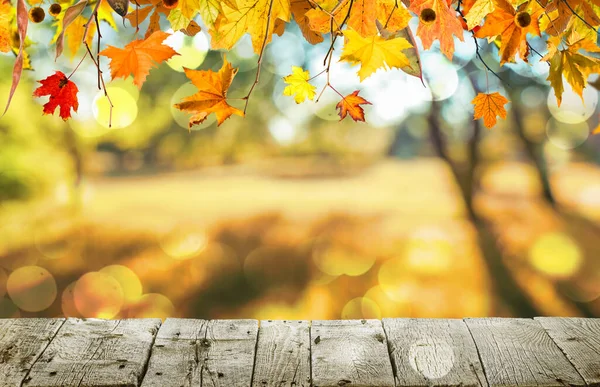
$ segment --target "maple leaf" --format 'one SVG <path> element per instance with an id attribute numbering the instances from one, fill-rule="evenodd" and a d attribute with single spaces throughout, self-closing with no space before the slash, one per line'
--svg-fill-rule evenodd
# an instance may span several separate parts
<path id="1" fill-rule="evenodd" d="M 387 40 L 400 37 L 406 39 L 410 43 L 412 47 L 406 49 L 402 52 L 408 57 L 409 64 L 400 68 L 401 70 L 408 74 L 416 77 L 422 80 L 422 70 L 419 52 L 413 35 L 411 29 L 407 26 L 404 28 L 396 31 L 392 33 L 386 29 L 377 21 L 377 26 L 382 37 Z"/>
<path id="2" fill-rule="evenodd" d="M 316 44 L 322 42 L 323 38 L 322 34 L 318 31 L 314 31 L 310 26 L 310 20 L 306 14 L 306 13 L 312 9 L 311 3 L 307 0 L 291 0 L 291 10 L 292 14 L 302 33 L 305 39 L 311 44 Z"/>
<path id="3" fill-rule="evenodd" d="M 535 0 L 522 4 L 517 10 L 506 0 L 495 0 L 496 7 L 494 11 L 487 16 L 484 25 L 474 34 L 477 38 L 501 36 L 501 44 L 499 52 L 501 65 L 507 62 L 514 62 L 515 56 L 518 51 L 521 60 L 528 61 L 529 47 L 526 40 L 528 32 L 540 37 L 539 17 L 544 11 Z"/>
<path id="4" fill-rule="evenodd" d="M 75 83 L 71 81 L 60 71 L 56 71 L 54 74 L 41 81 L 37 81 L 41 84 L 34 92 L 32 96 L 36 97 L 49 96 L 49 101 L 43 105 L 43 114 L 53 114 L 57 107 L 60 107 L 59 115 L 65 121 L 71 117 L 71 109 L 73 109 L 76 113 L 79 106 L 77 97 L 78 89 Z"/>
<path id="5" fill-rule="evenodd" d="M 233 114 L 244 117 L 244 112 L 227 104 L 227 92 L 238 70 L 233 68 L 225 57 L 223 64 L 220 70 L 216 73 L 211 70 L 195 70 L 184 68 L 185 74 L 198 89 L 197 93 L 191 96 L 184 98 L 182 103 L 175 104 L 176 109 L 195 114 L 190 118 L 189 127 L 203 122 L 211 113 L 215 113 L 218 125 L 222 123 Z"/>
<path id="6" fill-rule="evenodd" d="M 12 18 L 13 10 L 9 2 L 1 2 L 0 5 L 0 52 L 11 52 L 10 24 Z"/>
<path id="7" fill-rule="evenodd" d="M 465 19 L 467 23 L 467 29 L 472 30 L 475 26 L 479 26 L 484 18 L 489 14 L 495 10 L 495 0 L 476 0 L 469 8 L 468 12 L 465 15 Z"/>
<path id="8" fill-rule="evenodd" d="M 214 48 L 218 48 L 231 49 L 236 42 L 246 33 L 250 34 L 254 51 L 259 54 L 263 48 L 264 44 L 268 44 L 274 31 L 277 18 L 288 23 L 291 17 L 291 13 L 290 0 L 238 0 L 235 8 L 225 2 L 221 4 L 222 13 L 218 17 L 210 31 L 213 39 L 212 44 Z"/>
<path id="9" fill-rule="evenodd" d="M 287 96 L 295 95 L 295 102 L 299 104 L 303 102 L 307 99 L 314 100 L 316 87 L 309 83 L 310 76 L 309 71 L 305 71 L 300 67 L 296 66 L 292 66 L 292 73 L 282 79 L 289 85 L 285 87 L 283 93 Z"/>
<path id="10" fill-rule="evenodd" d="M 503 106 L 510 101 L 497 92 L 492 93 L 478 93 L 471 103 L 474 105 L 474 119 L 476 120 L 482 118 L 484 119 L 484 125 L 488 128 L 492 128 L 497 123 L 497 115 L 505 120 L 507 112 Z"/>
<path id="11" fill-rule="evenodd" d="M 346 39 L 340 59 L 342 61 L 346 61 L 354 65 L 360 63 L 361 67 L 358 73 L 361 82 L 380 68 L 402 68 L 411 64 L 402 50 L 413 47 L 405 38 L 398 37 L 387 40 L 380 36 L 375 36 L 364 38 L 352 29 L 342 31 Z"/>
<path id="12" fill-rule="evenodd" d="M 455 10 L 451 8 L 445 0 L 416 0 L 411 3 L 410 10 L 419 16 L 419 24 L 416 33 L 421 39 L 424 49 L 428 50 L 432 45 L 434 40 L 439 40 L 440 44 L 440 50 L 448 59 L 452 59 L 454 51 L 454 35 L 463 42 L 463 29 L 461 23 L 457 17 Z"/>
<path id="13" fill-rule="evenodd" d="M 306 14 L 309 20 L 310 29 L 323 33 L 331 32 L 331 18 L 333 15 L 333 24 L 334 30 L 339 30 L 345 19 L 348 27 L 359 33 L 362 37 L 369 37 L 377 34 L 376 20 L 389 28 L 395 30 L 406 27 L 410 19 L 410 15 L 406 9 L 402 5 L 398 5 L 396 0 L 379 0 L 375 1 L 371 0 L 343 0 L 339 1 L 335 0 L 324 0 L 315 2 L 321 7 L 310 10 Z"/>
<path id="14" fill-rule="evenodd" d="M 582 22 L 581 27 L 586 28 L 592 27 L 600 25 L 600 19 L 595 10 L 600 4 L 595 0 L 590 1 L 584 0 L 559 0 L 561 1 L 554 0 L 547 3 L 545 7 L 545 11 L 546 15 L 557 15 L 553 18 L 547 16 L 550 20 L 547 25 L 546 32 L 554 36 L 558 36 L 564 33 L 574 19 Z M 595 36 L 597 31 L 593 31 Z"/>
<path id="15" fill-rule="evenodd" d="M 144 21 L 150 17 L 147 30 L 144 36 L 146 39 L 155 32 L 160 30 L 160 15 L 170 15 L 171 12 L 176 10 L 171 10 L 165 7 L 162 0 L 138 0 L 137 4 L 141 6 L 146 4 L 146 6 L 134 10 L 124 17 L 129 20 L 134 27 L 138 28 Z"/>
<path id="16" fill-rule="evenodd" d="M 342 120 L 349 114 L 354 121 L 365 121 L 364 112 L 363 108 L 359 105 L 367 104 L 371 104 L 371 103 L 358 95 L 359 91 L 357 90 L 352 93 L 342 98 L 342 100 L 335 106 L 339 111 L 340 120 Z"/>
<path id="17" fill-rule="evenodd" d="M 548 42 L 548 54 L 542 59 L 550 62 L 550 70 L 547 78 L 554 90 L 558 106 L 560 106 L 562 99 L 562 95 L 564 91 L 563 76 L 573 89 L 583 100 L 583 90 L 586 85 L 587 79 L 592 73 L 600 71 L 600 59 L 584 55 L 580 51 L 585 51 L 598 53 L 600 50 L 596 45 L 588 40 L 583 38 L 574 30 L 565 41 L 566 49 L 560 50 L 558 48 L 562 40 L 559 38 L 550 38 Z"/>
<path id="18" fill-rule="evenodd" d="M 161 31 L 156 31 L 146 39 L 141 39 L 130 42 L 123 49 L 111 46 L 100 52 L 100 54 L 111 59 L 110 65 L 112 79 L 121 77 L 126 78 L 131 74 L 134 78 L 134 84 L 141 88 L 151 68 L 156 66 L 156 64 L 167 60 L 178 53 L 170 47 L 161 43 L 170 35 Z"/>

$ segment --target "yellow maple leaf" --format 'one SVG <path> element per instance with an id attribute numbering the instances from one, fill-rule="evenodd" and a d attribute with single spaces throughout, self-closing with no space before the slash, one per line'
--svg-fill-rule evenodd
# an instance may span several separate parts
<path id="1" fill-rule="evenodd" d="M 448 59 L 452 59 L 454 51 L 454 35 L 463 42 L 463 29 L 461 23 L 457 17 L 455 10 L 451 8 L 445 0 L 415 0 L 411 2 L 410 10 L 419 16 L 419 24 L 416 33 L 421 39 L 424 49 L 428 50 L 436 39 L 440 41 L 440 50 Z"/>
<path id="2" fill-rule="evenodd" d="M 67 47 L 69 54 L 70 61 L 74 59 L 83 43 L 83 36 L 88 19 L 80 15 L 66 28 L 65 38 L 66 36 Z M 88 28 L 86 39 L 86 43 L 91 47 L 96 31 L 96 24 L 92 22 Z"/>
<path id="3" fill-rule="evenodd" d="M 10 27 L 10 23 L 12 19 L 13 9 L 9 2 L 2 2 L 0 5 L 0 52 L 10 52 L 11 48 Z"/>
<path id="4" fill-rule="evenodd" d="M 176 51 L 161 43 L 170 35 L 166 32 L 156 31 L 150 37 L 133 41 L 127 44 L 123 49 L 111 46 L 100 52 L 100 55 L 108 57 L 112 60 L 109 65 L 111 70 L 111 77 L 114 79 L 119 77 L 126 78 L 132 74 L 134 78 L 134 84 L 141 88 L 151 68 L 175 55 L 178 55 Z"/>
<path id="5" fill-rule="evenodd" d="M 316 87 L 309 83 L 310 76 L 309 71 L 305 71 L 300 67 L 296 66 L 292 66 L 292 74 L 284 77 L 284 82 L 288 84 L 283 91 L 283 95 L 290 96 L 294 95 L 295 102 L 299 104 L 303 102 L 307 99 L 314 100 Z"/>
<path id="6" fill-rule="evenodd" d="M 377 34 L 376 20 L 377 20 L 383 25 L 387 24 L 387 28 L 391 30 L 398 30 L 407 26 L 411 16 L 401 3 L 397 3 L 396 0 L 379 0 L 375 1 L 371 0 L 343 0 L 339 1 L 335 0 L 322 0 L 316 2 L 320 8 L 314 8 L 306 13 L 311 29 L 323 33 L 331 32 L 331 16 L 333 16 L 333 24 L 334 30 L 339 30 L 345 20 L 348 27 L 354 30 L 364 37 L 369 37 Z"/>
<path id="7" fill-rule="evenodd" d="M 411 65 L 408 59 L 402 50 L 413 47 L 405 38 L 398 37 L 387 40 L 382 37 L 377 35 L 365 38 L 360 36 L 355 30 L 349 29 L 342 32 L 346 40 L 339 60 L 348 62 L 353 65 L 360 64 L 361 67 L 358 73 L 361 82 L 380 68 L 400 68 Z"/>
<path id="8" fill-rule="evenodd" d="M 585 51 L 598 53 L 600 50 L 595 43 L 583 38 L 574 29 L 565 42 L 567 48 L 562 50 L 557 49 L 561 42 L 561 38 L 550 38 L 548 41 L 548 54 L 542 59 L 550 62 L 550 70 L 547 78 L 554 90 L 558 105 L 560 106 L 564 89 L 563 80 L 567 81 L 575 92 L 583 99 L 583 90 L 586 85 L 588 77 L 593 73 L 600 71 L 600 59 L 584 55 L 580 51 Z"/>
<path id="9" fill-rule="evenodd" d="M 221 4 L 222 13 L 218 17 L 210 31 L 212 38 L 212 48 L 231 49 L 233 46 L 244 34 L 249 33 L 251 37 L 254 51 L 259 54 L 264 45 L 270 42 L 275 26 L 277 18 L 289 23 L 291 16 L 290 0 L 238 0 L 235 9 L 225 2 Z"/>
<path id="10" fill-rule="evenodd" d="M 233 68 L 225 57 L 223 64 L 220 70 L 216 73 L 211 70 L 204 71 L 184 68 L 186 75 L 198 89 L 197 93 L 191 96 L 184 98 L 182 103 L 175 104 L 176 109 L 195 114 L 190 118 L 189 127 L 203 122 L 212 112 L 216 114 L 218 126 L 233 114 L 244 117 L 244 112 L 227 104 L 227 92 L 238 70 Z"/>
<path id="11" fill-rule="evenodd" d="M 470 30 L 476 26 L 480 25 L 482 20 L 489 14 L 495 10 L 495 0 L 476 0 L 469 10 L 465 15 L 465 19 L 467 23 L 467 28 Z"/>
<path id="12" fill-rule="evenodd" d="M 491 128 L 496 125 L 497 119 L 497 115 L 505 120 L 507 113 L 503 105 L 508 104 L 509 100 L 497 92 L 492 93 L 478 93 L 471 103 L 474 105 L 474 119 L 476 120 L 482 118 L 484 119 L 484 124 L 487 128 Z"/>

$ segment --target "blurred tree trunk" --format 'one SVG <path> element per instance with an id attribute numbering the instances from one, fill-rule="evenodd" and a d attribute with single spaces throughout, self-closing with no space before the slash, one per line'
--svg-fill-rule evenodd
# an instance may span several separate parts
<path id="1" fill-rule="evenodd" d="M 448 164 L 460 189 L 467 211 L 468 217 L 477 231 L 478 243 L 488 270 L 495 292 L 505 305 L 512 310 L 514 315 L 521 317 L 532 317 L 541 315 L 539 310 L 521 289 L 509 269 L 503 264 L 503 257 L 495 237 L 484 220 L 478 216 L 473 207 L 473 195 L 475 191 L 475 171 L 479 163 L 478 146 L 481 128 L 479 121 L 474 121 L 474 132 L 469 144 L 469 163 L 467 169 L 463 174 L 449 155 L 447 146 L 438 122 L 439 112 L 439 103 L 433 100 L 428 119 L 430 138 L 437 155 Z"/>

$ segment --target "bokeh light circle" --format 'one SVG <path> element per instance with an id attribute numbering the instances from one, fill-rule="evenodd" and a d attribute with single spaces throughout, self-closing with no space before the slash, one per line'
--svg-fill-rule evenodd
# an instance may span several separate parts
<path id="1" fill-rule="evenodd" d="M 161 294 L 155 293 L 143 295 L 138 301 L 129 308 L 128 318 L 160 318 L 164 320 L 169 317 L 173 317 L 175 313 L 175 307 L 169 298 Z"/>
<path id="2" fill-rule="evenodd" d="M 124 89 L 119 87 L 107 87 L 107 93 L 113 105 L 112 112 L 112 121 L 110 121 L 111 115 L 110 103 L 103 91 L 98 92 L 93 102 L 92 109 L 93 116 L 100 125 L 106 128 L 109 128 L 109 121 L 112 124 L 111 129 L 118 129 L 127 127 L 133 123 L 137 117 L 138 111 L 137 103 L 134 97 Z"/>
<path id="3" fill-rule="evenodd" d="M 345 274 L 351 276 L 358 276 L 367 272 L 375 263 L 375 256 L 371 254 L 363 254 L 348 246 L 344 246 L 340 244 L 330 243 L 326 243 L 317 244 L 313 250 L 313 260 L 317 267 L 324 273 L 333 276 L 337 276 Z"/>
<path id="4" fill-rule="evenodd" d="M 572 124 L 568 124 L 552 118 L 548 120 L 546 127 L 546 134 L 550 143 L 559 148 L 565 150 L 573 149 L 583 144 L 588 138 L 590 134 L 590 130 L 587 122 L 583 122 Z"/>
<path id="5" fill-rule="evenodd" d="M 205 230 L 199 227 L 180 225 L 175 227 L 161 237 L 159 242 L 162 249 L 168 256 L 177 259 L 187 259 L 192 258 L 202 252 L 206 247 L 208 243 L 208 237 Z"/>
<path id="6" fill-rule="evenodd" d="M 353 299 L 346 303 L 341 313 L 341 319 L 381 319 L 381 311 L 378 305 L 372 300 L 368 298 L 364 297 L 358 297 Z"/>
<path id="7" fill-rule="evenodd" d="M 593 114 L 598 104 L 598 93 L 594 88 L 590 87 L 585 88 L 581 97 L 574 91 L 569 84 L 564 82 L 564 91 L 562 95 L 562 101 L 559 108 L 557 98 L 552 90 L 548 93 L 547 104 L 551 114 L 558 121 L 568 124 L 575 124 L 583 122 L 590 118 Z"/>
<path id="8" fill-rule="evenodd" d="M 57 295 L 57 287 L 55 279 L 49 271 L 39 266 L 26 266 L 15 270 L 10 275 L 7 281 L 7 292 L 13 302 L 22 310 L 29 312 L 38 312 L 48 308 L 54 301 Z"/>
<path id="9" fill-rule="evenodd" d="M 123 297 L 125 304 L 129 304 L 139 299 L 142 295 L 142 284 L 136 273 L 127 267 L 122 265 L 111 265 L 103 268 L 98 272 L 107 274 L 114 278 L 120 285 L 123 292 Z"/>
<path id="10" fill-rule="evenodd" d="M 458 74 L 455 66 L 444 56 L 438 53 L 427 53 L 421 56 L 422 66 L 424 73 L 424 79 L 431 93 L 428 99 L 438 101 L 444 100 L 452 96 L 457 90 L 459 82 Z"/>
<path id="11" fill-rule="evenodd" d="M 529 252 L 529 260 L 533 267 L 539 271 L 555 278 L 565 278 L 569 277 L 577 272 L 582 262 L 582 253 L 576 242 L 566 234 L 558 232 L 551 232 L 540 236 L 534 243 Z"/>
<path id="12" fill-rule="evenodd" d="M 74 288 L 77 282 L 73 282 L 66 287 L 63 291 L 61 297 L 61 309 L 65 317 L 82 317 L 76 307 L 74 299 Z"/>
<path id="13" fill-rule="evenodd" d="M 75 305 L 77 310 L 83 317 L 91 318 L 113 319 L 120 311 L 124 301 L 123 291 L 119 282 L 110 275 L 105 273 L 97 272 L 89 272 L 81 277 L 76 283 L 73 290 L 73 296 Z"/>

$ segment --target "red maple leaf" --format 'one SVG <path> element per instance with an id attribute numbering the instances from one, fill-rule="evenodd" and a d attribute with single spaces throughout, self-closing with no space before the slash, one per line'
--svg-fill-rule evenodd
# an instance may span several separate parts
<path id="1" fill-rule="evenodd" d="M 78 89 L 75 83 L 71 81 L 60 71 L 56 71 L 55 74 L 50 76 L 43 80 L 37 81 L 42 85 L 34 91 L 33 96 L 35 97 L 50 96 L 49 101 L 43 105 L 43 114 L 53 114 L 57 106 L 60 106 L 60 117 L 65 121 L 71 117 L 71 107 L 76 113 L 78 108 L 78 101 L 77 97 Z"/>

